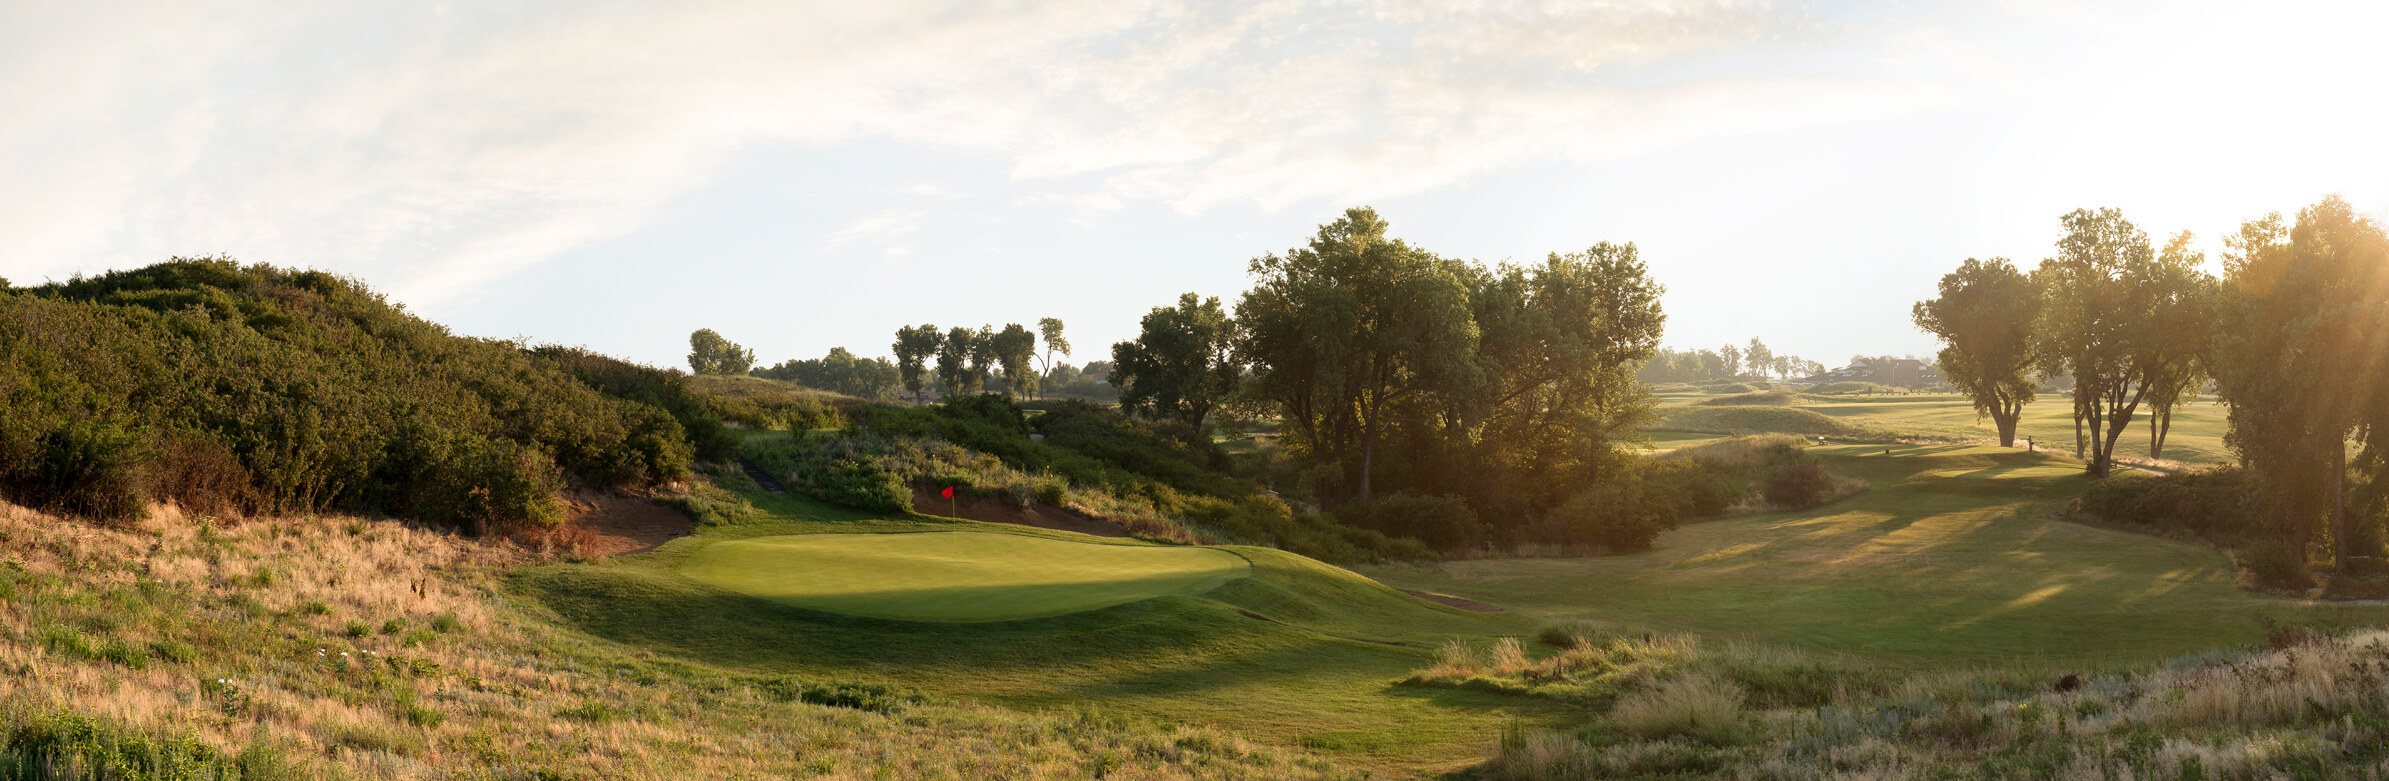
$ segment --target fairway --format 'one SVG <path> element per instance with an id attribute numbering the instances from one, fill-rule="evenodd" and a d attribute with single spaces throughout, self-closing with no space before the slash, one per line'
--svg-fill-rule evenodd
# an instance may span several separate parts
<path id="1" fill-rule="evenodd" d="M 1249 574 L 1252 566 L 1241 556 L 1216 549 L 1084 543 L 1020 535 L 973 532 L 899 534 L 821 534 L 776 536 L 716 543 L 693 553 L 679 568 L 684 575 L 719 587 L 807 609 L 857 616 L 922 622 L 991 622 L 1058 616 L 1168 595 L 1196 595 Z"/>

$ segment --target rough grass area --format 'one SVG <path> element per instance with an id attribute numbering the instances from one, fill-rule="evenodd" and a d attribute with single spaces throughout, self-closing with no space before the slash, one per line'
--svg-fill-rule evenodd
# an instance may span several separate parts
<path id="1" fill-rule="evenodd" d="M 730 541 L 708 546 L 689 557 L 678 571 L 698 581 L 795 606 L 832 613 L 914 621 L 1002 621 L 1063 615 L 1167 595 L 1197 595 L 1251 572 L 1244 558 L 1218 549 L 1097 544 L 1006 534 L 947 532 L 943 533 L 789 535 Z"/>
<path id="2" fill-rule="evenodd" d="M 2032 679 L 2010 675 L 1957 673 L 1910 678 L 1892 690 L 1802 707 L 1765 707 L 1750 700 L 1748 687 L 1723 676 L 1695 671 L 1654 680 L 1620 699 L 1601 720 L 1569 732 L 1510 729 L 1495 748 L 1485 775 L 1498 779 L 1717 778 L 1911 778 L 2186 779 L 2379 778 L 2389 775 L 2389 633 L 2370 631 L 2339 637 L 2294 633 L 2276 636 L 2265 648 L 2184 657 L 2111 675 Z"/>
<path id="3" fill-rule="evenodd" d="M 978 705 L 848 670 L 840 674 L 721 666 L 619 646 L 555 624 L 553 614 L 500 592 L 503 570 L 539 561 L 528 551 L 412 529 L 392 522 L 333 517 L 271 518 L 227 524 L 158 510 L 148 523 L 110 531 L 0 504 L 0 719 L 0 775 L 12 778 L 213 779 L 687 778 L 1337 778 L 1357 776 L 1308 750 L 1253 741 L 1201 723 L 1165 723 L 1106 708 L 1025 712 Z M 583 563 L 561 567 L 593 573 L 617 568 Z"/>
<path id="4" fill-rule="evenodd" d="M 1869 490 L 1816 511 L 1760 513 L 1689 525 L 1661 535 L 1650 552 L 1594 559 L 1488 559 L 1447 562 L 1437 567 L 1387 566 L 1361 570 L 1393 585 L 1492 603 L 1551 623 L 1585 621 L 1622 631 L 1656 631 L 1809 650 L 1905 669 L 1963 666 L 2091 669 L 2146 663 L 2186 653 L 2255 641 L 2263 635 L 2259 616 L 2289 624 L 2363 625 L 2389 620 L 2389 607 L 2305 604 L 2244 590 L 2229 558 L 2204 546 L 2061 521 L 2052 514 L 2088 484 L 2075 463 L 2009 449 L 1947 445 L 1845 445 L 1807 449 L 1836 474 L 1866 480 Z"/>

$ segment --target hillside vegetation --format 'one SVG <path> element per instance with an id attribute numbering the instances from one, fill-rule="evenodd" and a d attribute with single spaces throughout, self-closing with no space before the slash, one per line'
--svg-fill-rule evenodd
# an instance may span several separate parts
<path id="1" fill-rule="evenodd" d="M 194 513 L 270 514 L 332 510 L 397 514 L 473 530 L 552 525 L 562 517 L 553 495 L 570 481 L 597 486 L 641 485 L 680 479 L 695 457 L 728 454 L 718 421 L 687 397 L 676 376 L 573 349 L 527 350 L 513 343 L 460 337 L 404 312 L 357 282 L 328 274 L 201 258 L 0 293 L 0 400 L 10 412 L 0 423 L 0 498 L 60 513 L 119 523 L 140 516 L 152 500 L 169 500 Z"/>

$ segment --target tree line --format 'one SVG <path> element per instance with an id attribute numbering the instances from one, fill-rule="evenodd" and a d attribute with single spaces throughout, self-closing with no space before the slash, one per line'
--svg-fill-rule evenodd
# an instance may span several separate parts
<path id="1" fill-rule="evenodd" d="M 1728 343 L 1717 349 L 1678 350 L 1663 348 L 1657 350 L 1637 371 L 1637 376 L 1644 382 L 1652 384 L 1693 383 L 1723 380 L 1776 378 L 1785 380 L 1822 373 L 1828 369 L 1823 363 L 1790 354 L 1778 354 L 1756 336 L 1743 347 Z"/>
<path id="2" fill-rule="evenodd" d="M 2209 387 L 2230 410 L 2226 444 L 2249 475 L 2257 521 L 2302 553 L 2318 531 L 2332 539 L 2336 569 L 2345 572 L 2352 554 L 2350 515 L 2361 511 L 2376 526 L 2383 515 L 2382 489 L 2389 486 L 2389 459 L 2373 432 L 2389 432 L 2389 330 L 2389 239 L 2378 222 L 2334 195 L 2300 210 L 2293 221 L 2275 213 L 2245 222 L 2225 238 L 2221 276 L 2208 274 L 2187 230 L 2158 245 L 2115 209 L 2079 210 L 2063 216 L 2055 253 L 2027 273 L 2005 258 L 1969 259 L 1940 281 L 1938 297 L 1914 305 L 1914 322 L 1944 342 L 1939 358 L 1948 380 L 1970 396 L 1978 413 L 1993 420 L 2002 444 L 2012 446 L 2018 419 L 2045 378 L 2070 374 L 2076 451 L 2094 477 L 2110 473 L 2120 438 L 2144 407 L 2149 414 L 2151 458 L 2160 457 L 2174 409 Z M 2351 475 L 2362 495 L 2351 501 Z"/>
<path id="3" fill-rule="evenodd" d="M 1063 320 L 1043 317 L 1035 333 L 1014 322 L 999 330 L 984 325 L 976 329 L 960 326 L 942 330 L 932 324 L 900 327 L 890 350 L 896 358 L 858 357 L 841 345 L 820 359 L 791 359 L 770 367 L 753 366 L 753 352 L 707 328 L 693 332 L 688 363 L 693 373 L 704 375 L 748 375 L 791 382 L 870 400 L 925 399 L 933 392 L 940 396 L 968 395 L 988 390 L 1015 397 L 1053 395 L 1107 399 L 1116 395 L 1100 380 L 1110 372 L 1111 363 L 1097 360 L 1082 368 L 1056 359 L 1072 354 Z"/>

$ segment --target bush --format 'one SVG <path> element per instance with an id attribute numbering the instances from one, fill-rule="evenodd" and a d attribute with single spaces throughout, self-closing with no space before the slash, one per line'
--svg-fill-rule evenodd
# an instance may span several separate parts
<path id="1" fill-rule="evenodd" d="M 2248 572 L 2252 581 L 2260 587 L 2279 590 L 2302 590 L 2313 586 L 2313 581 L 2304 552 L 2288 542 L 2277 540 L 2266 540 L 2249 547 L 2237 557 L 2239 565 Z"/>
<path id="2" fill-rule="evenodd" d="M 2082 496 L 2078 507 L 2104 519 L 2168 531 L 2183 532 L 2219 542 L 2233 543 L 2253 540 L 2260 535 L 2253 488 L 2245 472 L 2235 466 L 2165 475 L 2117 475 L 2093 482 Z"/>
<path id="3" fill-rule="evenodd" d="M 1374 530 L 1388 536 L 1416 540 L 1437 551 L 1453 553 L 1478 547 L 1488 537 L 1489 531 L 1464 499 L 1446 496 L 1431 497 L 1397 493 L 1366 504 L 1339 508 L 1333 514 L 1336 520 L 1350 526 Z"/>
<path id="4" fill-rule="evenodd" d="M 1796 450 L 1791 450 L 1784 458 L 1768 465 L 1765 498 L 1770 505 L 1784 509 L 1807 509 L 1823 505 L 1834 497 L 1835 489 L 1834 480 L 1820 464 Z"/>
<path id="5" fill-rule="evenodd" d="M 1544 537 L 1572 546 L 1592 546 L 1610 552 L 1629 552 L 1647 550 L 1659 534 L 1675 527 L 1679 519 L 1672 497 L 1656 493 L 1654 487 L 1637 476 L 1597 484 L 1559 506 L 1546 517 Z"/>

